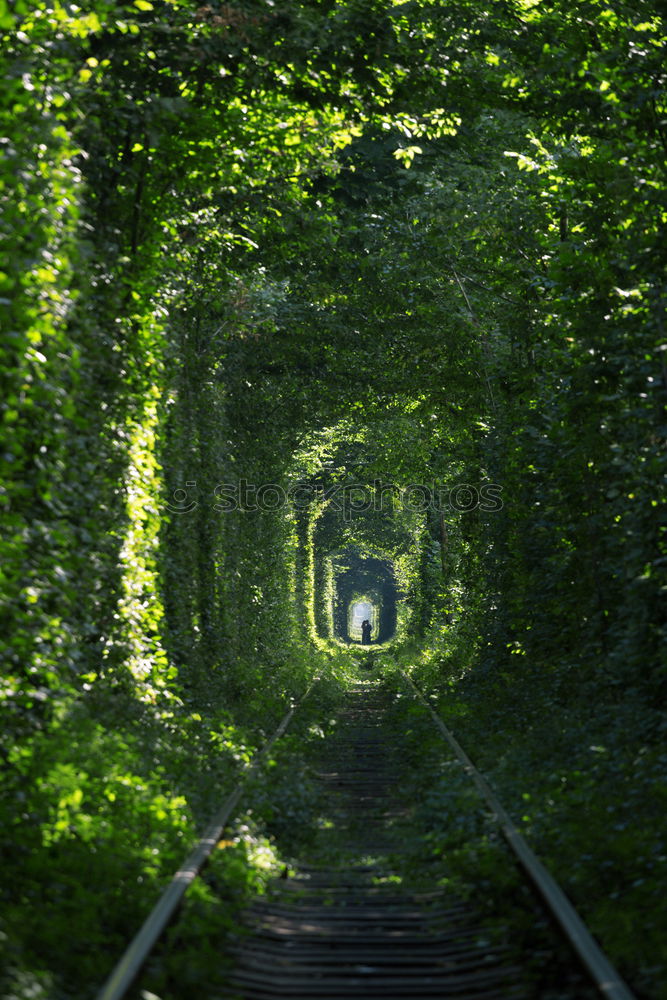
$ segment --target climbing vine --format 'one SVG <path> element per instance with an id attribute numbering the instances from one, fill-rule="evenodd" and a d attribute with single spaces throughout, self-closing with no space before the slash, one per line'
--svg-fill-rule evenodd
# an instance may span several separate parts
<path id="1" fill-rule="evenodd" d="M 665 17 L 656 2 L 441 3 L 192 3 L 188 0 L 98 1 L 0 4 L 3 136 L 0 409 L 3 759 L 7 766 L 0 790 L 3 843 L 15 876 L 5 890 L 6 995 L 72 997 L 91 993 L 103 954 L 141 920 L 169 870 L 215 804 L 212 787 L 226 785 L 324 663 L 340 678 L 342 566 L 352 556 L 384 567 L 396 586 L 395 631 L 377 651 L 378 670 L 402 662 L 470 732 L 514 808 L 530 800 L 528 830 L 557 866 L 572 865 L 575 895 L 588 902 L 595 929 L 649 993 L 666 973 L 633 943 L 632 921 L 651 909 L 645 936 L 657 953 L 665 831 L 654 807 L 664 785 L 666 368 L 664 323 Z M 595 895 L 595 857 L 605 853 L 623 886 L 625 925 L 606 895 Z M 68 953 L 63 943 L 86 928 L 87 955 Z"/>

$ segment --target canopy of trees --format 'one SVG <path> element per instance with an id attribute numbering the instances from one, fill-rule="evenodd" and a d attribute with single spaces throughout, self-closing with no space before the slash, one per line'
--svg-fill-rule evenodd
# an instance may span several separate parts
<path id="1" fill-rule="evenodd" d="M 457 0 L 442 2 L 95 0 L 85 3 L 0 1 L 2 64 L 0 506 L 2 844 L 12 876 L 3 889 L 4 996 L 79 998 L 99 984 L 101 956 L 119 948 L 240 766 L 324 663 L 333 670 L 342 655 L 333 622 L 337 573 L 348 552 L 391 566 L 399 596 L 396 639 L 378 652 L 380 664 L 409 666 L 471 746 L 542 855 L 569 875 L 569 889 L 602 942 L 643 996 L 661 996 L 667 987 L 664 921 L 667 651 L 665 172 L 667 145 L 664 9 L 654 0 Z M 236 881 L 252 879 L 251 833 Z M 385 486 L 385 503 L 363 504 Z"/>

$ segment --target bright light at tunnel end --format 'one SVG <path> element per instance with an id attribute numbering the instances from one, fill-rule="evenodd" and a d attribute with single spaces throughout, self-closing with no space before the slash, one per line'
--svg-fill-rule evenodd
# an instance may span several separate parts
<path id="1" fill-rule="evenodd" d="M 371 632 L 371 642 L 376 641 L 379 636 L 380 628 L 381 602 L 377 602 L 369 596 L 363 595 L 353 597 L 348 606 L 347 619 L 347 640 L 357 643 L 363 643 L 363 632 L 362 625 L 365 620 L 369 621 Z"/>
<path id="2" fill-rule="evenodd" d="M 361 626 L 362 621 L 366 619 L 370 620 L 374 606 L 368 602 L 354 602 L 352 608 L 352 614 L 353 624 Z"/>

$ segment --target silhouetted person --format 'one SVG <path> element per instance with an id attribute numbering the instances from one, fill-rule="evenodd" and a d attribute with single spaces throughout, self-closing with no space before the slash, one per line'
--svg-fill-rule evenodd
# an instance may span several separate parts
<path id="1" fill-rule="evenodd" d="M 369 620 L 362 620 L 362 644 L 370 644 L 371 640 L 371 626 Z"/>

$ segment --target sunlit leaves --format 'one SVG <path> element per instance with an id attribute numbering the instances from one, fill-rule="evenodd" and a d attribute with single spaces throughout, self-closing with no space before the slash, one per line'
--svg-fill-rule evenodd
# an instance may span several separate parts
<path id="1" fill-rule="evenodd" d="M 254 741 L 238 724 L 265 730 L 314 668 L 298 628 L 313 617 L 314 529 L 285 510 L 263 518 L 214 510 L 215 487 L 228 477 L 289 483 L 292 474 L 338 482 L 348 475 L 502 481 L 508 505 L 484 521 L 478 514 L 416 524 L 402 507 L 393 521 L 341 526 L 362 545 L 394 553 L 432 651 L 431 674 L 476 672 L 512 692 L 499 732 L 539 704 L 537 678 L 550 675 L 574 699 L 587 683 L 597 705 L 634 691 L 640 705 L 660 704 L 664 683 L 665 524 L 663 258 L 665 113 L 662 21 L 653 5 L 515 3 L 268 5 L 98 0 L 89 6 L 18 2 L 0 6 L 6 88 L 2 181 L 5 252 L 0 294 L 7 321 L 2 350 L 2 589 L 7 671 L 2 683 L 11 819 L 30 849 L 18 859 L 36 896 L 47 872 L 44 844 L 64 867 L 79 911 L 99 933 L 99 895 L 76 881 L 86 864 L 117 935 L 147 900 L 167 861 L 215 793 L 199 772 L 227 778 L 250 754 Z M 61 962 L 61 930 L 15 898 L 14 921 Z M 229 869 L 239 884 L 249 878 L 241 850 Z M 195 506 L 190 513 L 166 506 L 181 489 Z M 574 804 L 586 791 L 579 773 L 571 778 Z M 629 857 L 632 839 L 622 835 L 618 856 Z"/>

